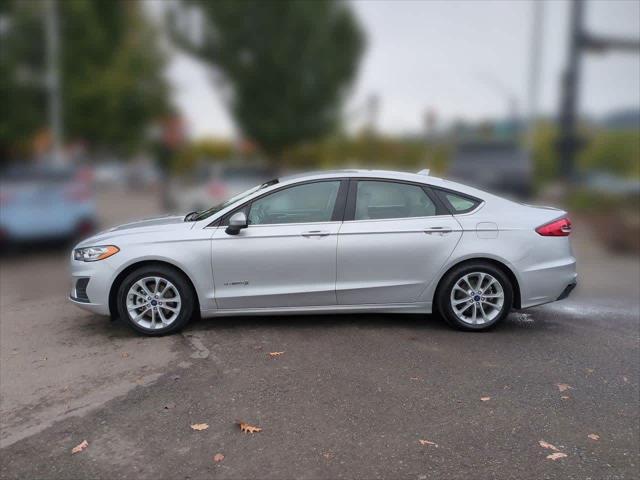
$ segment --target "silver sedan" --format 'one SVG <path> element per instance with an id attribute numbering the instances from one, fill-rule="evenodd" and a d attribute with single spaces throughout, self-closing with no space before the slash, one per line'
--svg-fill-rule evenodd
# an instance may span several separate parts
<path id="1" fill-rule="evenodd" d="M 513 309 L 522 309 L 566 298 L 576 283 L 576 264 L 569 241 L 571 223 L 565 212 L 553 208 L 522 205 L 464 185 L 421 174 L 364 170 L 343 170 L 276 179 L 255 187 L 205 211 L 141 221 L 118 226 L 87 239 L 76 246 L 71 254 L 71 302 L 91 312 L 123 318 L 134 330 L 147 335 L 162 335 L 181 329 L 197 311 L 203 317 L 238 315 L 265 315 L 370 312 L 440 314 L 452 327 L 479 332 L 497 324 Z"/>

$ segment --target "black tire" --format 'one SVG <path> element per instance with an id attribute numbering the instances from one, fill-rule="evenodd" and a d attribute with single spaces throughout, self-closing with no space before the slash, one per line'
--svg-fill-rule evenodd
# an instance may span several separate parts
<path id="1" fill-rule="evenodd" d="M 117 296 L 117 307 L 120 318 L 124 321 L 133 329 L 137 332 L 149 336 L 160 336 L 176 332 L 183 328 L 191 319 L 194 313 L 194 307 L 196 303 L 196 296 L 189 281 L 182 273 L 171 267 L 162 265 L 149 265 L 138 268 L 125 277 L 118 289 Z M 145 277 L 157 277 L 168 280 L 176 287 L 180 296 L 181 303 L 179 312 L 174 320 L 168 326 L 161 328 L 146 328 L 140 325 L 130 318 L 127 309 L 127 294 L 132 285 Z"/>
<path id="2" fill-rule="evenodd" d="M 449 325 L 455 328 L 468 331 L 482 331 L 487 330 L 495 326 L 507 316 L 511 310 L 513 303 L 513 287 L 507 275 L 499 268 L 488 262 L 474 261 L 456 267 L 446 274 L 439 284 L 436 294 L 436 305 L 438 313 L 442 316 Z M 473 273 L 485 273 L 494 277 L 498 282 L 502 288 L 504 299 L 501 309 L 496 317 L 491 320 L 481 324 L 470 324 L 460 319 L 454 312 L 451 303 L 451 296 L 452 290 L 458 281 L 466 275 Z"/>

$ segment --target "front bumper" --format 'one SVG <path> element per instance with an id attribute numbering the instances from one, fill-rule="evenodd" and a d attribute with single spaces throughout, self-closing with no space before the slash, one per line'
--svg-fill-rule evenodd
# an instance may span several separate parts
<path id="1" fill-rule="evenodd" d="M 81 301 L 69 295 L 68 300 L 82 309 L 99 315 L 103 315 L 107 316 L 110 315 L 108 304 L 100 304 L 92 303 Z"/>
<path id="2" fill-rule="evenodd" d="M 68 298 L 72 303 L 83 309 L 99 315 L 110 315 L 109 304 L 109 296 L 110 288 L 115 277 L 115 270 L 109 259 L 96 262 L 82 262 L 74 260 L 72 256 L 70 262 L 71 284 L 70 292 Z"/>

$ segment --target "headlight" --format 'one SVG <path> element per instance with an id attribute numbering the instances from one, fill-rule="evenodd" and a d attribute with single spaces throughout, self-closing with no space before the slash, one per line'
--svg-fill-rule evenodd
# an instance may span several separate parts
<path id="1" fill-rule="evenodd" d="M 96 246 L 80 248 L 74 250 L 74 259 L 78 261 L 91 262 L 105 259 L 117 253 L 120 249 L 118 247 L 111 245 L 106 246 Z"/>

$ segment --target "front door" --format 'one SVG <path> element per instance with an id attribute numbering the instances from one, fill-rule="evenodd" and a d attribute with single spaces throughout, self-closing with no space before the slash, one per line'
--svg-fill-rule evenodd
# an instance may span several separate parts
<path id="1" fill-rule="evenodd" d="M 450 214 L 443 214 L 423 187 L 414 184 L 373 180 L 353 181 L 351 196 L 355 197 L 352 218 L 346 217 L 339 234 L 337 261 L 338 265 L 336 291 L 338 303 L 344 305 L 410 303 L 420 302 L 421 295 L 450 256 L 461 236 L 461 226 Z"/>
<path id="2" fill-rule="evenodd" d="M 335 305 L 336 256 L 337 236 L 341 223 L 343 203 L 336 200 L 346 195 L 338 195 L 341 190 L 341 180 L 326 180 L 307 183 L 286 187 L 254 200 L 246 208 L 249 226 L 236 235 L 226 234 L 224 225 L 217 229 L 212 239 L 212 257 L 216 302 L 219 309 L 269 308 Z M 344 181 L 343 192 L 348 184 Z"/>

